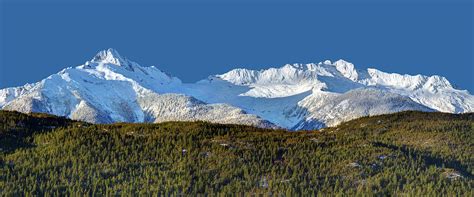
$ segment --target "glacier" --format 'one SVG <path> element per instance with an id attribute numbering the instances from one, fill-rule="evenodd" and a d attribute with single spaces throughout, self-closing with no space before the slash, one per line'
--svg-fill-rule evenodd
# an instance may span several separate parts
<path id="1" fill-rule="evenodd" d="M 428 111 L 438 111 L 450 113 L 474 112 L 474 97 L 466 90 L 455 89 L 447 79 L 441 76 L 405 75 L 394 73 L 388 73 L 375 69 L 358 70 L 352 63 L 343 60 L 304 64 L 288 64 L 281 67 L 261 70 L 235 69 L 223 74 L 214 75 L 194 83 L 184 83 L 179 79 L 169 75 L 153 66 L 145 67 L 122 56 L 115 49 L 109 49 L 98 52 L 90 61 L 78 66 L 66 68 L 38 82 L 18 87 L 0 89 L 0 109 L 27 112 L 42 112 L 94 123 L 136 122 L 191 121 L 205 121 L 229 124 L 242 124 L 268 128 L 282 128 L 292 130 L 309 130 L 332 126 L 358 117 L 390 113 L 409 110 Z"/>

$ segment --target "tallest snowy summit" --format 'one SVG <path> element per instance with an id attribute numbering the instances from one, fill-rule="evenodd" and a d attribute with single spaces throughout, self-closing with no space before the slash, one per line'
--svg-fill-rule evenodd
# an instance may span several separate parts
<path id="1" fill-rule="evenodd" d="M 130 64 L 129 60 L 128 60 L 120 55 L 115 49 L 111 48 L 108 48 L 110 49 L 100 51 L 97 53 L 91 61 L 91 62 L 98 63 L 106 63 L 113 64 L 119 66 L 126 66 Z"/>

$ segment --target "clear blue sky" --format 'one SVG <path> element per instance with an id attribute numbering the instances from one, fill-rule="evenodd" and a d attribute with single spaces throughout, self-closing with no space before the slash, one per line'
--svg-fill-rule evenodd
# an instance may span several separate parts
<path id="1" fill-rule="evenodd" d="M 343 59 L 353 62 L 359 68 L 374 67 L 387 72 L 432 75 L 436 74 L 444 76 L 460 88 L 474 92 L 473 49 L 473 6 L 471 0 L 437 1 L 419 1 L 415 3 L 408 1 L 364 1 L 358 4 L 343 1 L 312 3 L 301 1 L 291 3 L 263 1 L 219 2 L 207 1 L 201 4 L 183 1 L 154 3 L 146 1 L 102 1 L 94 3 L 90 1 L 43 1 L 39 3 L 23 0 L 0 0 L 1 47 L 0 52 L 0 88 L 15 86 L 38 81 L 66 67 L 79 65 L 90 59 L 100 49 L 115 48 L 123 55 L 145 66 L 153 65 L 187 82 L 192 82 L 239 67 L 259 69 L 291 63 L 304 63 Z"/>

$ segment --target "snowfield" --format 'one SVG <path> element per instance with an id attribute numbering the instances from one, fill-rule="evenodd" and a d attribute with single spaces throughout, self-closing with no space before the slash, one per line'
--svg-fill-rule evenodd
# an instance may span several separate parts
<path id="1" fill-rule="evenodd" d="M 269 128 L 279 127 L 293 130 L 314 129 L 337 125 L 341 122 L 363 116 L 397 112 L 406 110 L 435 111 L 454 113 L 474 112 L 474 97 L 468 91 L 454 89 L 447 79 L 440 76 L 404 75 L 383 72 L 375 69 L 357 70 L 353 64 L 342 60 L 334 62 L 326 61 L 315 64 L 288 64 L 281 67 L 263 70 L 235 69 L 223 74 L 212 76 L 195 83 L 183 83 L 178 78 L 170 76 L 155 67 L 144 67 L 119 55 L 117 51 L 110 49 L 99 52 L 92 60 L 80 66 L 67 68 L 36 83 L 18 87 L 0 89 L 0 108 L 25 112 L 42 112 L 94 123 L 136 122 L 191 121 L 199 120 L 220 123 L 243 124 Z"/>

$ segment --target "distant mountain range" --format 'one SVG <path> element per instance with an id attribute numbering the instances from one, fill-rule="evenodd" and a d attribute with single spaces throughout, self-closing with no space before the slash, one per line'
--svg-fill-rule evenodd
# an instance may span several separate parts
<path id="1" fill-rule="evenodd" d="M 94 123 L 186 121 L 199 120 L 221 123 L 241 124 L 274 128 L 279 127 L 293 130 L 308 129 L 316 129 L 329 126 L 334 126 L 341 122 L 363 116 L 383 114 L 409 110 L 426 111 L 437 111 L 453 113 L 474 112 L 474 97 L 466 90 L 455 89 L 446 78 L 440 76 L 404 75 L 383 72 L 376 69 L 358 70 L 351 63 L 341 60 L 334 62 L 326 61 L 315 64 L 288 64 L 281 67 L 262 70 L 235 69 L 223 74 L 211 76 L 195 83 L 186 83 L 161 71 L 155 67 L 144 67 L 119 55 L 113 48 L 100 52 L 91 60 L 80 66 L 67 68 L 38 82 L 20 87 L 0 89 L 0 109 L 24 112 L 42 112 Z"/>

